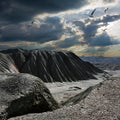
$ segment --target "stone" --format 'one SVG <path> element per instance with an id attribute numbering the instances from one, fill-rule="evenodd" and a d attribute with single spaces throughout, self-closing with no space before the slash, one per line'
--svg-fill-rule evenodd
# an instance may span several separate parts
<path id="1" fill-rule="evenodd" d="M 0 120 L 3 119 L 3 120 L 12 117 L 22 115 L 30 113 L 38 113 L 55 110 L 55 109 L 59 108 L 59 106 L 57 102 L 54 99 L 49 91 L 40 78 L 28 74 L 20 73 L 16 74 L 8 73 L 0 73 Z"/>

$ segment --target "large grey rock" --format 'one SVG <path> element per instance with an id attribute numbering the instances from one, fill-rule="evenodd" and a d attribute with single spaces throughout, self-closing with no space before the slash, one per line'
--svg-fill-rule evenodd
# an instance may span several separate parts
<path id="1" fill-rule="evenodd" d="M 2 51 L 3 53 L 8 54 L 11 56 L 14 61 L 20 72 L 25 73 L 29 73 L 33 75 L 37 76 L 43 80 L 45 82 L 61 82 L 74 81 L 90 79 L 95 79 L 94 74 L 96 74 L 102 72 L 101 70 L 91 64 L 87 62 L 82 61 L 80 58 L 73 53 L 72 52 L 58 51 L 47 51 L 33 50 L 29 51 L 20 49 L 13 49 L 15 50 L 10 50 Z"/>
<path id="2" fill-rule="evenodd" d="M 15 116 L 23 115 L 29 113 L 36 113 L 40 112 L 51 111 L 57 109 L 59 106 L 52 96 L 51 94 L 42 81 L 38 78 L 34 76 L 27 74 L 8 74 L 10 73 L 2 74 L 1 72 L 0 77 L 0 120 L 5 118 L 9 118 Z"/>
<path id="3" fill-rule="evenodd" d="M 7 55 L 0 53 L 0 72 L 5 73 L 18 73 L 18 69 L 16 67 L 14 62 L 10 56 L 8 55 Z"/>

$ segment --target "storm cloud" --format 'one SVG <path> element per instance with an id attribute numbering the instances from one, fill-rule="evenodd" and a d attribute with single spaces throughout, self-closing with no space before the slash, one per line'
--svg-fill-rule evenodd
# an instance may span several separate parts
<path id="1" fill-rule="evenodd" d="M 55 44 L 57 48 L 68 48 L 77 44 L 79 44 L 79 41 L 78 41 L 80 37 L 81 36 L 72 36 L 74 37 L 67 38 L 64 40 L 60 41 Z"/>
<path id="2" fill-rule="evenodd" d="M 62 35 L 64 30 L 63 25 L 61 22 L 61 19 L 58 17 L 47 17 L 45 18 L 43 23 L 39 23 L 39 21 L 33 24 L 29 23 L 30 22 L 25 23 L 21 23 L 16 25 L 17 24 L 12 24 L 7 26 L 0 29 L 1 32 L 1 36 L 0 41 L 4 42 L 13 41 L 20 41 L 18 40 L 25 41 L 35 41 L 41 43 L 50 41 L 54 40 L 58 40 L 61 36 Z"/>
<path id="3" fill-rule="evenodd" d="M 89 55 L 95 55 L 96 57 L 96 55 L 100 56 L 104 54 L 108 49 L 109 51 L 109 48 L 103 47 L 98 48 L 88 47 L 88 48 L 82 51 L 84 55 L 88 54 Z"/>
<path id="4" fill-rule="evenodd" d="M 56 0 L 34 0 L 36 1 L 30 0 L 1 0 L 0 3 L 0 49 L 10 48 L 13 47 L 18 48 L 35 49 L 39 48 L 45 50 L 71 50 L 77 53 L 89 55 L 90 54 L 97 55 L 97 53 L 101 55 L 108 50 L 111 46 L 116 46 L 120 44 L 119 36 L 119 29 L 120 21 L 120 8 L 119 6 L 120 0 L 64 0 L 60 1 Z M 96 10 L 92 18 L 89 15 L 96 7 Z M 108 8 L 106 13 L 104 10 Z"/>
<path id="5" fill-rule="evenodd" d="M 87 42 L 89 46 L 101 46 L 99 47 L 105 46 L 109 46 L 113 45 L 120 44 L 120 41 L 116 40 L 108 35 L 106 32 L 103 32 L 103 33 L 97 36 L 93 37 L 93 38 L 88 40 Z"/>
<path id="6" fill-rule="evenodd" d="M 67 10 L 72 9 L 74 9 L 79 8 L 87 3 L 87 0 L 64 0 L 60 1 L 56 0 L 34 0 L 36 1 L 30 0 L 29 1 L 23 0 L 1 0 L 0 3 L 0 21 L 3 20 L 1 21 L 6 21 L 11 23 L 15 23 L 15 22 L 17 23 L 21 21 L 26 21 L 32 19 L 35 15 L 39 14 L 48 13 L 54 13 Z"/>
<path id="7" fill-rule="evenodd" d="M 109 24 L 112 22 L 120 20 L 120 15 L 118 14 L 116 15 L 108 15 L 104 16 L 101 18 L 96 18 L 92 20 L 88 19 L 90 18 L 83 20 L 85 21 L 76 21 L 72 22 L 78 30 L 82 31 L 83 34 L 82 35 L 84 39 L 84 43 L 89 45 L 90 46 L 107 46 L 111 45 L 120 44 L 120 41 L 111 36 L 106 32 L 107 30 L 108 28 L 109 30 Z M 99 30 L 98 32 L 98 29 L 101 29 L 101 31 Z"/>

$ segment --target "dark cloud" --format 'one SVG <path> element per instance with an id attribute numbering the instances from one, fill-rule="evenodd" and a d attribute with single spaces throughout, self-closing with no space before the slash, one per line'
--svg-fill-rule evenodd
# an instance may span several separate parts
<path id="1" fill-rule="evenodd" d="M 25 41 L 36 41 L 41 43 L 43 42 L 47 42 L 53 40 L 58 40 L 60 38 L 64 31 L 63 26 L 62 22 L 61 24 L 61 19 L 58 17 L 47 17 L 44 19 L 44 23 L 39 23 L 31 24 L 31 22 L 29 26 L 29 23 L 21 23 L 16 25 L 16 24 L 9 25 L 4 28 L 0 29 L 1 33 L 1 36 L 0 41 L 8 42 L 9 41 L 20 41 L 18 40 Z"/>
<path id="2" fill-rule="evenodd" d="M 55 44 L 56 46 L 56 48 L 68 48 L 77 44 L 79 44 L 79 41 L 78 41 L 80 37 L 81 36 L 72 36 L 74 37 L 67 38 L 64 40 L 60 41 Z"/>
<path id="3" fill-rule="evenodd" d="M 117 15 L 110 15 L 104 16 L 102 20 L 101 21 L 101 22 L 106 23 L 112 22 L 116 21 L 120 19 L 120 14 L 115 14 Z M 99 21 L 98 20 L 98 22 L 99 22 Z"/>
<path id="4" fill-rule="evenodd" d="M 43 47 L 42 46 L 41 50 L 57 50 L 57 48 L 49 45 L 48 47 L 48 45 Z M 38 48 L 39 48 L 39 47 L 38 46 Z"/>
<path id="5" fill-rule="evenodd" d="M 97 24 L 94 20 L 94 22 L 89 20 L 88 18 L 88 21 L 74 21 L 73 24 L 77 26 L 79 29 L 80 30 L 83 32 L 83 37 L 85 41 L 89 40 L 90 38 L 96 35 L 97 31 L 97 30 L 100 26 L 98 24 L 98 22 Z M 88 25 L 88 23 L 89 23 L 89 24 Z"/>
<path id="6" fill-rule="evenodd" d="M 50 46 L 44 46 L 43 44 L 39 45 L 40 44 L 36 45 L 28 45 L 30 46 L 22 45 L 16 46 L 13 48 L 20 48 L 30 50 L 35 49 L 48 50 L 54 50 L 56 48 L 54 47 L 53 47 L 49 45 Z"/>
<path id="7" fill-rule="evenodd" d="M 103 27 L 107 28 L 110 23 L 116 21 L 120 19 L 120 15 L 104 14 L 104 8 L 101 14 L 101 11 L 102 10 L 97 9 L 95 14 L 99 14 L 100 11 L 100 15 L 90 18 L 89 17 L 84 15 L 87 11 L 91 11 L 91 9 L 83 11 L 79 13 L 68 13 L 64 15 L 62 15 L 58 17 L 54 16 L 48 17 L 49 15 L 45 18 L 37 19 L 37 23 L 36 21 L 33 25 L 32 23 L 33 17 L 38 14 L 51 13 L 57 13 L 57 12 L 79 8 L 86 4 L 86 3 L 91 0 L 64 0 L 60 1 L 54 0 L 34 0 L 36 1 L 30 0 L 1 0 L 0 3 L 0 42 L 4 42 L 13 43 L 10 41 L 14 41 L 16 46 L 14 47 L 19 48 L 17 47 L 28 49 L 36 49 L 38 48 L 46 50 L 54 50 L 64 48 L 66 49 L 76 45 L 82 45 L 87 44 L 89 48 L 84 51 L 86 55 L 86 53 L 94 54 L 101 53 L 105 52 L 107 50 L 106 46 L 120 44 L 120 42 L 107 34 L 107 29 L 106 31 L 102 31 L 102 29 L 98 34 L 98 29 Z M 33 41 L 37 44 L 29 44 L 31 45 L 23 44 L 17 44 L 17 41 Z M 1 49 L 9 48 L 9 45 L 5 44 L 1 45 L 0 48 Z M 114 0 L 102 0 L 106 3 L 110 3 L 115 1 Z M 62 35 L 66 35 L 64 40 L 61 40 Z M 48 42 L 53 41 L 49 44 L 45 42 Z M 63 18 L 64 22 L 62 20 Z"/>
<path id="8" fill-rule="evenodd" d="M 102 53 L 105 53 L 108 49 L 109 51 L 109 48 L 103 47 L 97 48 L 93 47 L 90 47 L 86 48 L 83 52 L 82 50 L 83 54 L 96 55 L 100 56 L 104 54 Z"/>
<path id="9" fill-rule="evenodd" d="M 71 9 L 75 9 L 80 7 L 86 4 L 87 0 L 64 0 L 60 1 L 56 0 L 28 0 L 30 1 L 24 0 L 0 0 L 0 21 L 6 21 L 14 23 L 17 22 L 29 20 L 33 18 L 33 16 L 38 15 L 36 14 L 49 13 L 53 13 L 66 10 Z"/>
<path id="10" fill-rule="evenodd" d="M 106 46 L 115 44 L 119 44 L 115 41 L 116 42 L 111 42 L 111 39 L 108 34 L 105 34 L 103 33 L 98 36 L 96 36 L 97 31 L 99 27 L 107 26 L 106 25 L 110 22 L 118 20 L 120 17 L 119 15 L 108 15 L 100 19 L 95 19 L 91 21 L 90 19 L 86 19 L 85 21 L 76 21 L 72 22 L 72 25 L 68 26 L 65 31 L 64 26 L 64 24 L 61 19 L 61 18 L 56 16 L 52 17 L 47 17 L 43 19 L 39 19 L 35 24 L 31 24 L 31 22 L 25 22 L 17 24 L 11 24 L 7 26 L 3 27 L 0 28 L 0 33 L 1 33 L 0 37 L 0 41 L 4 42 L 13 41 L 20 41 L 18 40 L 25 41 L 35 41 L 40 43 L 47 42 L 55 40 L 59 40 L 62 35 L 64 34 L 68 34 L 71 36 L 72 34 L 72 37 L 70 37 L 62 41 L 57 42 L 56 45 L 57 47 L 66 48 L 76 44 L 88 44 L 92 46 Z M 80 36 L 76 36 L 75 32 L 70 29 L 75 28 L 74 29 L 77 27 L 77 29 L 82 31 L 84 35 Z M 85 41 L 84 43 L 78 42 L 79 37 L 83 37 Z M 70 27 L 73 25 L 73 27 L 71 28 Z M 65 23 L 68 24 L 70 23 Z"/>
<path id="11" fill-rule="evenodd" d="M 100 35 L 95 35 L 98 33 L 98 29 L 102 27 L 104 27 L 107 29 L 105 30 L 110 29 L 106 27 L 111 23 L 109 22 L 113 22 L 116 21 L 120 19 L 120 15 L 119 14 L 117 15 L 108 15 L 104 16 L 101 20 L 101 17 L 99 20 L 99 18 L 91 20 L 89 18 L 83 21 L 74 21 L 73 24 L 83 32 L 83 35 L 82 35 L 84 39 L 86 45 L 87 43 L 90 46 L 107 46 L 111 45 L 120 44 L 120 42 L 114 38 L 108 35 L 106 31 L 102 31 L 101 29 L 101 33 L 98 34 Z"/>
<path id="12" fill-rule="evenodd" d="M 109 36 L 106 32 L 103 32 L 103 33 L 90 39 L 87 41 L 89 46 L 108 46 L 113 45 L 120 44 L 120 42 L 119 41 L 114 39 L 114 38 Z"/>

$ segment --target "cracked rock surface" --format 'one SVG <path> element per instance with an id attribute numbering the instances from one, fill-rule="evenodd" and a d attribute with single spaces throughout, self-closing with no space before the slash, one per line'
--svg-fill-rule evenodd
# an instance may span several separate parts
<path id="1" fill-rule="evenodd" d="M 23 115 L 28 113 L 32 113 L 50 111 L 57 109 L 59 106 L 52 96 L 51 94 L 40 78 L 27 74 L 20 73 L 16 74 L 6 73 L 0 73 L 0 120 L 5 120 L 8 118 L 16 116 Z"/>

